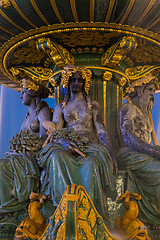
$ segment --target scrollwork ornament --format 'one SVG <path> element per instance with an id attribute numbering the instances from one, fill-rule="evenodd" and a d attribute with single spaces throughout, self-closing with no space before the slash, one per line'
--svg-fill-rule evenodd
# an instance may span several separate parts
<path id="1" fill-rule="evenodd" d="M 126 83 L 127 81 L 125 77 L 123 77 L 118 81 L 118 85 L 123 87 Z"/>
<path id="2" fill-rule="evenodd" d="M 48 55 L 56 67 L 61 68 L 65 66 L 65 65 L 74 64 L 74 58 L 72 54 L 66 49 L 64 48 L 60 45 L 53 41 L 52 41 L 48 38 L 39 38 L 36 45 L 38 50 L 43 51 L 45 51 Z"/>
<path id="3" fill-rule="evenodd" d="M 30 66 L 32 67 L 24 67 L 19 66 L 10 68 L 10 71 L 13 75 L 14 76 L 22 78 L 25 76 L 29 77 L 28 78 L 33 80 L 33 82 L 35 82 L 39 84 L 41 84 L 45 86 L 49 81 L 53 73 L 53 71 L 52 70 L 48 68 L 38 67 Z"/>
<path id="4" fill-rule="evenodd" d="M 136 48 L 137 46 L 137 42 L 134 37 L 126 36 L 122 39 L 120 40 L 109 48 L 102 56 L 101 61 L 102 66 L 106 66 L 108 65 L 112 67 L 119 66 L 124 58 L 128 52 Z"/>
<path id="5" fill-rule="evenodd" d="M 20 74 L 20 70 L 17 69 L 12 67 L 11 69 L 10 67 L 10 72 L 15 76 L 19 75 Z"/>
<path id="6" fill-rule="evenodd" d="M 112 73 L 108 71 L 106 71 L 104 72 L 102 77 L 104 81 L 110 81 L 112 78 Z"/>
<path id="7" fill-rule="evenodd" d="M 138 66 L 134 68 L 130 68 L 126 69 L 125 73 L 127 77 L 131 80 L 136 80 L 143 77 L 147 75 L 154 70 L 159 69 L 160 69 L 160 66 L 153 66 L 146 65 L 142 66 Z"/>

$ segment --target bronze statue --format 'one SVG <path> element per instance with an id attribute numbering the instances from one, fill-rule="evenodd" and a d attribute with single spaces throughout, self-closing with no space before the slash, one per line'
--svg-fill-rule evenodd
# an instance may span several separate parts
<path id="1" fill-rule="evenodd" d="M 106 219 L 107 210 L 105 205 L 107 196 L 115 191 L 115 186 L 113 174 L 113 164 L 117 171 L 117 167 L 111 142 L 104 126 L 101 108 L 97 102 L 91 100 L 88 94 L 89 88 L 91 84 L 91 73 L 88 69 L 72 66 L 66 66 L 62 74 L 62 84 L 64 87 L 68 86 L 68 91 L 63 102 L 59 103 L 54 110 L 53 121 L 57 130 L 53 137 L 53 143 L 49 144 L 38 153 L 37 158 L 38 163 L 46 172 L 42 179 L 42 192 L 46 195 L 50 195 L 55 206 L 57 206 L 67 185 L 76 184 L 82 185 L 88 193 L 100 214 Z M 78 145 L 84 147 L 83 151 L 86 156 L 82 157 L 74 150 L 78 148 Z"/>
<path id="2" fill-rule="evenodd" d="M 5 213 L 9 213 L 17 211 L 22 209 L 28 204 L 30 192 L 34 192 L 39 191 L 39 182 L 40 172 L 39 167 L 36 161 L 36 154 L 39 150 L 41 148 L 42 144 L 46 137 L 46 131 L 41 123 L 45 120 L 52 120 L 52 113 L 48 106 L 46 102 L 42 101 L 42 99 L 48 97 L 49 91 L 43 86 L 36 84 L 29 79 L 22 79 L 22 84 L 23 88 L 21 97 L 23 104 L 28 106 L 29 112 L 26 117 L 22 125 L 20 133 L 15 135 L 10 142 L 10 149 L 8 153 L 4 158 L 0 159 L 0 214 Z"/>
<path id="3" fill-rule="evenodd" d="M 136 201 L 130 199 L 141 200 L 141 195 L 134 193 L 129 193 L 127 189 L 126 192 L 119 197 L 118 200 L 119 201 L 123 199 L 124 199 L 125 212 L 123 214 L 122 218 L 118 217 L 120 216 L 117 216 L 116 221 L 116 229 L 119 237 L 120 236 L 121 236 L 123 240 L 140 240 L 138 239 L 145 240 L 151 240 L 148 234 L 147 229 L 144 224 L 140 221 L 138 217 L 139 211 L 138 205 L 137 205 Z"/>
<path id="4" fill-rule="evenodd" d="M 36 85 L 34 88 L 33 82 L 29 82 L 31 80 L 23 78 L 22 81 L 23 88 L 21 94 L 22 103 L 27 106 L 28 106 L 29 110 L 29 111 L 21 127 L 21 131 L 22 130 L 28 129 L 29 131 L 34 133 L 40 137 L 44 140 L 46 137 L 46 130 L 43 126 L 43 121 L 52 119 L 52 114 L 50 108 L 49 110 L 48 104 L 44 101 L 42 101 L 43 98 L 47 98 L 49 94 L 49 90 L 42 85 Z M 26 87 L 28 86 L 29 88 Z"/>
<path id="5" fill-rule="evenodd" d="M 152 125 L 151 124 L 150 117 L 154 104 L 154 95 L 157 88 L 157 79 L 152 73 L 132 83 L 130 87 L 126 97 L 127 101 L 121 108 L 119 112 L 119 116 L 118 121 L 121 147 L 117 155 L 117 159 L 119 168 L 127 171 L 129 176 L 128 179 L 128 186 L 132 189 L 128 189 L 131 191 L 133 190 L 142 196 L 142 200 L 139 204 L 140 214 L 142 221 L 152 224 L 160 225 L 160 154 L 160 146 L 153 146 L 151 140 Z"/>
<path id="6" fill-rule="evenodd" d="M 25 218 L 21 223 L 16 229 L 14 240 L 23 239 L 38 239 L 41 237 L 47 226 L 47 225 L 44 218 L 42 212 L 40 211 L 41 210 L 44 204 L 44 200 L 47 198 L 43 195 L 34 193 L 35 192 L 32 192 L 29 197 L 30 197 L 30 203 L 28 207 L 28 213 L 29 217 Z"/>

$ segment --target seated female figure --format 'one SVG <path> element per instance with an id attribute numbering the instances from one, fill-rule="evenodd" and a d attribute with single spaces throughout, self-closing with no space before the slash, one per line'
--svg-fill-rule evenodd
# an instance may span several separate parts
<path id="1" fill-rule="evenodd" d="M 71 66 L 67 66 L 62 74 L 62 84 L 64 87 L 68 86 L 68 91 L 63 102 L 59 103 L 54 110 L 53 121 L 55 123 L 57 131 L 65 128 L 69 129 L 80 136 L 81 139 L 86 141 L 86 145 L 84 149 L 85 158 L 76 154 L 75 149 L 77 146 L 70 140 L 63 137 L 59 139 L 53 139 L 53 143 L 48 144 L 47 146 L 38 153 L 37 158 L 38 162 L 41 167 L 46 169 L 46 174 L 42 180 L 44 194 L 50 195 L 54 204 L 57 205 L 59 202 L 67 185 L 76 184 L 81 185 L 85 188 L 100 214 L 105 218 L 106 216 L 106 199 L 110 192 L 115 192 L 115 186 L 113 174 L 113 163 L 116 166 L 114 155 L 109 137 L 104 126 L 102 114 L 99 104 L 95 101 L 91 101 L 88 95 L 91 73 L 88 69 Z"/>
<path id="2" fill-rule="evenodd" d="M 35 156 L 41 145 L 40 142 L 43 142 L 46 137 L 46 131 L 41 123 L 45 120 L 52 120 L 52 114 L 46 102 L 42 101 L 41 99 L 48 97 L 49 90 L 44 87 L 40 85 L 36 85 L 28 79 L 23 79 L 22 82 L 23 88 L 21 96 L 22 101 L 24 105 L 28 106 L 29 111 L 22 125 L 20 135 L 16 134 L 15 138 L 13 137 L 11 142 L 10 151 L 4 158 L 0 159 L 0 213 L 5 213 L 14 212 L 19 210 L 23 208 L 28 202 L 30 193 L 33 191 L 37 191 L 39 187 L 39 179 L 40 173 L 38 165 L 37 165 Z M 34 133 L 37 137 L 33 137 L 32 133 Z"/>

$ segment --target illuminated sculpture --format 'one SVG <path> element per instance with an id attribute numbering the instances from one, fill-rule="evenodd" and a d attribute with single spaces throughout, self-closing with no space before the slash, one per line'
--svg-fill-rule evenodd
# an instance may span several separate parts
<path id="1" fill-rule="evenodd" d="M 56 106 L 53 116 L 53 121 L 55 124 L 57 130 L 57 134 L 53 135 L 53 143 L 50 143 L 37 154 L 37 161 L 40 167 L 45 169 L 45 174 L 43 178 L 41 178 L 41 182 L 43 194 L 47 195 L 49 194 L 52 198 L 54 205 L 58 205 L 59 202 L 67 185 L 76 184 L 82 185 L 89 195 L 100 215 L 107 221 L 107 213 L 105 209 L 106 200 L 109 195 L 114 198 L 115 188 L 115 184 L 113 174 L 113 164 L 117 171 L 117 167 L 111 143 L 103 123 L 102 113 L 99 105 L 96 101 L 92 101 L 87 94 L 91 81 L 90 83 L 91 72 L 86 69 L 73 66 L 66 66 L 62 75 L 62 84 L 68 85 L 68 91 L 64 100 Z M 75 152 L 75 148 L 81 147 L 81 142 L 84 142 L 84 151 L 85 157 L 80 156 Z M 70 131 L 71 139 L 66 139 L 65 131 L 63 133 L 63 127 Z M 79 136 L 79 143 L 75 144 L 74 138 L 78 138 L 77 133 Z"/>
<path id="2" fill-rule="evenodd" d="M 43 213 L 38 210 L 41 209 L 43 207 L 44 201 L 47 198 L 43 195 L 34 193 L 33 191 L 30 195 L 30 199 L 31 201 L 28 207 L 29 218 L 25 218 L 22 222 L 17 228 L 15 234 L 15 240 L 18 239 L 28 239 L 26 238 L 38 239 L 41 237 L 47 226 L 47 225 L 42 214 Z"/>
<path id="3" fill-rule="evenodd" d="M 159 1 L 144 0 L 145 2 L 131 0 L 125 1 L 120 0 L 112 1 L 94 0 L 77 1 L 47 0 L 43 1 L 33 0 L 0 0 L 0 44 L 1 48 L 0 55 L 0 84 L 21 92 L 19 81 L 11 72 L 11 68 L 19 68 L 24 69 L 32 75 L 33 79 L 44 77 L 49 87 L 55 83 L 56 87 L 54 92 L 55 104 L 57 104 L 63 100 L 65 92 L 60 85 L 61 72 L 63 67 L 69 64 L 80 66 L 84 66 L 92 71 L 92 79 L 93 87 L 90 93 L 92 99 L 96 99 L 99 103 L 103 110 L 105 123 L 115 151 L 117 142 L 116 129 L 116 115 L 117 111 L 122 104 L 122 94 L 124 85 L 131 81 L 130 77 L 127 73 L 127 68 L 134 68 L 138 66 L 159 67 L 160 52 L 159 49 L 160 44 L 159 25 Z M 125 171 L 119 171 L 116 180 L 116 184 L 122 182 L 117 187 L 120 194 L 123 192 Z M 112 208 L 110 214 L 113 220 L 117 208 Z M 158 238 L 160 234 L 157 232 Z M 20 138 L 16 137 L 17 141 Z M 48 71 L 43 72 L 44 69 Z"/>
<path id="4" fill-rule="evenodd" d="M 49 91 L 44 86 L 35 84 L 29 79 L 23 79 L 22 82 L 23 89 L 22 91 L 21 98 L 24 105 L 28 106 L 29 111 L 22 125 L 20 133 L 13 137 L 10 143 L 10 149 L 8 153 L 4 158 L 0 159 L 0 213 L 8 213 L 15 212 L 24 208 L 28 203 L 30 192 L 39 190 L 39 181 L 40 171 L 36 161 L 36 154 L 39 150 L 41 148 L 42 144 L 46 137 L 46 131 L 42 124 L 43 120 L 51 120 L 52 116 L 52 113 L 48 106 L 46 102 L 42 101 L 42 99 L 48 97 Z"/>
<path id="5" fill-rule="evenodd" d="M 131 84 L 126 97 L 127 101 L 120 109 L 119 114 L 119 119 L 118 121 L 121 147 L 117 155 L 117 159 L 119 168 L 127 171 L 129 176 L 128 179 L 128 183 L 132 190 L 138 193 L 142 196 L 142 201 L 137 204 L 139 204 L 140 214 L 142 221 L 147 222 L 151 224 L 160 225 L 160 220 L 159 216 L 160 212 L 160 161 L 159 163 L 160 155 L 160 146 L 152 146 L 151 141 L 151 137 L 152 127 L 150 117 L 154 104 L 154 96 L 155 92 L 158 87 L 158 80 L 154 73 L 149 73 L 144 77 L 139 79 Z"/>
<path id="6" fill-rule="evenodd" d="M 139 209 L 137 203 L 130 199 L 141 200 L 141 195 L 134 193 L 129 193 L 127 189 L 126 192 L 119 197 L 118 200 L 119 201 L 123 199 L 124 199 L 125 211 L 122 217 L 123 218 L 117 217 L 116 220 L 116 229 L 119 234 L 119 236 L 123 238 L 123 240 L 150 240 L 147 230 L 144 224 L 138 219 Z"/>

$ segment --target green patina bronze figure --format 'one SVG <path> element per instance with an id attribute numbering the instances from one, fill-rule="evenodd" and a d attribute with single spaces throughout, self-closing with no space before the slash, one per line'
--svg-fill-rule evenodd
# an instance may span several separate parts
<path id="1" fill-rule="evenodd" d="M 63 131 L 61 131 L 61 137 L 53 137 L 53 142 L 49 144 L 40 151 L 37 156 L 37 161 L 40 167 L 45 169 L 45 173 L 41 178 L 42 190 L 43 194 L 51 196 L 51 198 L 55 206 L 57 206 L 64 192 L 67 185 L 75 184 L 82 185 L 89 195 L 100 215 L 107 221 L 107 210 L 106 206 L 107 202 L 106 200 L 109 195 L 114 196 L 115 190 L 115 185 L 113 173 L 113 167 L 117 172 L 117 167 L 111 142 L 104 126 L 101 108 L 96 101 L 92 101 L 88 95 L 89 88 L 91 84 L 90 77 L 91 79 L 91 73 L 88 69 L 72 66 L 66 66 L 62 74 L 62 80 L 61 82 L 64 87 L 68 86 L 68 90 L 63 102 L 59 103 L 54 110 L 53 121 L 56 127 L 56 130 L 61 130 L 64 128 L 70 131 L 72 136 L 78 134 L 78 136 L 84 143 L 84 151 L 85 157 L 80 155 L 75 151 L 78 147 L 72 139 L 68 139 L 64 136 Z"/>
<path id="2" fill-rule="evenodd" d="M 130 87 L 126 96 L 127 102 L 121 108 L 119 112 L 118 124 L 119 128 L 120 142 L 121 147 L 117 155 L 117 159 L 118 163 L 120 169 L 126 170 L 128 173 L 128 184 L 127 189 L 130 191 L 135 192 L 141 195 L 142 199 L 139 203 L 140 215 L 142 222 L 158 225 L 160 224 L 160 146 L 153 146 L 151 141 L 152 125 L 150 120 L 150 116 L 154 105 L 154 95 L 157 88 L 158 87 L 157 82 L 158 79 L 152 74 L 149 74 L 144 77 L 132 83 Z"/>
<path id="3" fill-rule="evenodd" d="M 24 208 L 28 204 L 29 200 L 29 196 L 31 192 L 39 190 L 39 182 L 40 172 L 39 167 L 36 161 L 36 154 L 39 150 L 41 148 L 42 144 L 46 137 L 46 131 L 42 124 L 44 120 L 52 120 L 52 113 L 48 106 L 46 102 L 42 101 L 43 98 L 47 98 L 49 94 L 49 90 L 43 86 L 37 85 L 33 83 L 30 79 L 24 78 L 22 81 L 23 90 L 22 91 L 21 98 L 24 105 L 28 106 L 29 111 L 22 125 L 20 133 L 15 135 L 10 142 L 10 149 L 6 156 L 0 160 L 0 214 L 7 213 L 15 212 L 20 210 Z"/>

